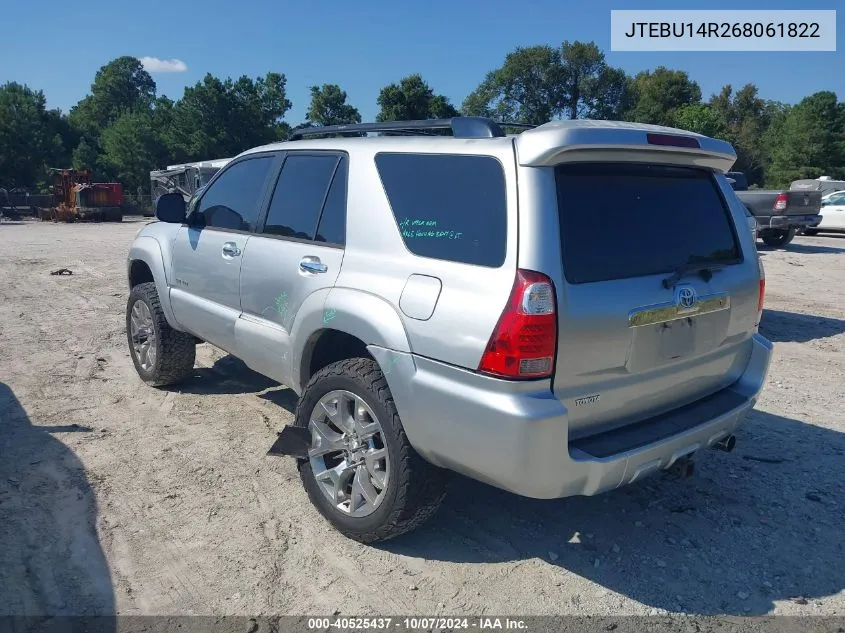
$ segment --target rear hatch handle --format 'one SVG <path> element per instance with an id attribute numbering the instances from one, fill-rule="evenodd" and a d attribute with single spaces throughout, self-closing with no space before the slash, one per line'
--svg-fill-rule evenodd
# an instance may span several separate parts
<path id="1" fill-rule="evenodd" d="M 706 283 L 712 278 L 713 274 L 723 269 L 723 266 L 711 264 L 703 264 L 687 263 L 678 266 L 670 276 L 663 279 L 662 283 L 665 289 L 673 288 L 683 277 L 694 274 L 699 274 Z"/>

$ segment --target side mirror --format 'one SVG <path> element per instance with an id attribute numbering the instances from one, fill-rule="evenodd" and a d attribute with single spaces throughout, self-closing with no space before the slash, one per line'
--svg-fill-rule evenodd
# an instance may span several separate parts
<path id="1" fill-rule="evenodd" d="M 185 222 L 186 218 L 186 205 L 183 196 L 178 192 L 162 194 L 158 199 L 156 205 L 156 215 L 157 219 L 163 222 L 180 224 Z"/>

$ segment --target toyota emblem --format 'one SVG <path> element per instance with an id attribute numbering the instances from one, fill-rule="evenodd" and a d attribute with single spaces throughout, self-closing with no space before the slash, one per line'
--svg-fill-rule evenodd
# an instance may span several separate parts
<path id="1" fill-rule="evenodd" d="M 678 290 L 678 306 L 685 311 L 693 309 L 696 306 L 697 298 L 695 290 L 691 287 L 686 286 Z"/>

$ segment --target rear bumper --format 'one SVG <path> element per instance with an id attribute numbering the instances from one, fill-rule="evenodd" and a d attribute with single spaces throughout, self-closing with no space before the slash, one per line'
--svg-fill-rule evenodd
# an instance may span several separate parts
<path id="1" fill-rule="evenodd" d="M 768 340 L 755 333 L 751 356 L 745 371 L 735 383 L 717 395 L 621 432 L 569 443 L 567 408 L 553 396 L 547 384 L 515 383 L 494 379 L 425 359 L 378 348 L 369 349 L 385 372 L 410 443 L 430 462 L 523 496 L 548 499 L 577 495 L 593 495 L 637 481 L 647 475 L 670 467 L 676 459 L 710 446 L 732 433 L 755 404 L 768 370 L 772 346 Z"/>
<path id="2" fill-rule="evenodd" d="M 759 229 L 782 229 L 784 230 L 792 228 L 796 229 L 801 228 L 811 228 L 817 226 L 821 221 L 822 217 L 816 213 L 811 215 L 774 216 L 757 218 Z"/>

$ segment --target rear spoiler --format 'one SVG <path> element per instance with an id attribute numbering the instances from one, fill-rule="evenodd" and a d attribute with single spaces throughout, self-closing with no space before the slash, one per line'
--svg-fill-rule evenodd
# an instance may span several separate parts
<path id="1" fill-rule="evenodd" d="M 622 122 L 583 120 L 568 120 L 551 122 L 523 132 L 515 140 L 519 165 L 536 167 L 554 165 L 567 162 L 580 162 L 613 161 L 632 162 L 641 161 L 643 152 L 653 153 L 654 159 L 664 163 L 705 167 L 723 173 L 729 171 L 737 159 L 733 146 L 727 142 L 674 128 Z"/>

